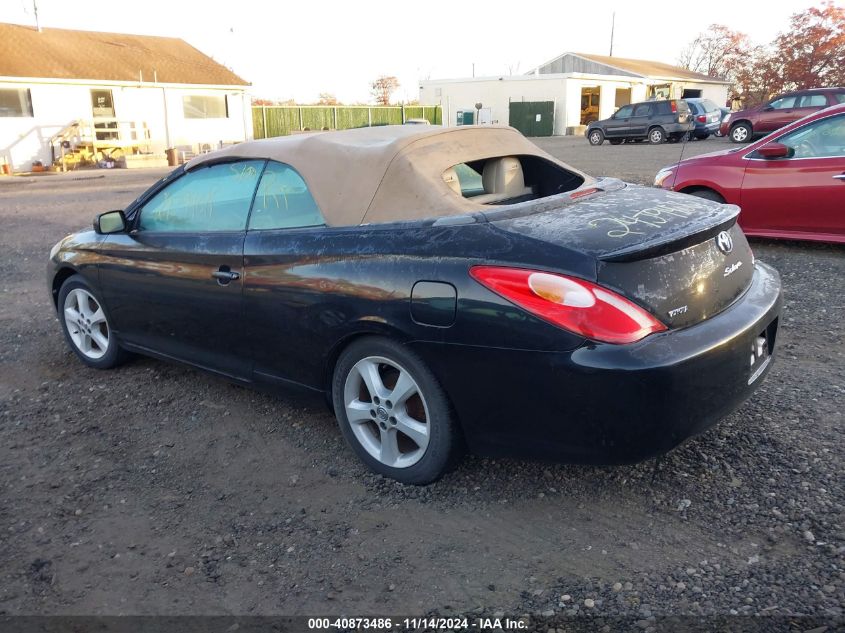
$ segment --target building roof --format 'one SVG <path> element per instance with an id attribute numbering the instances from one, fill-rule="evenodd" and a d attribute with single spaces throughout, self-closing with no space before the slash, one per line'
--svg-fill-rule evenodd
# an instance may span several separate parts
<path id="1" fill-rule="evenodd" d="M 193 158 L 185 167 L 190 170 L 209 164 L 236 159 L 269 159 L 292 165 L 302 176 L 329 226 L 353 226 L 361 224 L 406 221 L 478 212 L 492 207 L 455 194 L 443 178 L 444 172 L 458 164 L 502 156 L 538 156 L 574 173 L 581 174 L 540 149 L 516 130 L 506 126 L 463 126 L 452 128 L 433 126 L 400 126 L 396 125 L 302 134 L 246 142 Z"/>
<path id="2" fill-rule="evenodd" d="M 40 32 L 29 26 L 0 23 L 0 77 L 42 78 L 70 80 L 139 81 L 174 84 L 223 85 L 242 86 L 250 84 L 225 67 L 182 40 L 178 38 L 45 28 Z"/>
<path id="3" fill-rule="evenodd" d="M 567 52 L 541 65 L 527 74 L 533 74 L 537 72 L 544 73 L 544 68 L 549 68 L 568 56 L 578 58 L 606 67 L 611 70 L 619 70 L 624 74 L 653 79 L 668 79 L 727 84 L 731 82 L 719 77 L 714 77 L 700 73 L 694 72 L 688 69 L 657 61 L 643 60 L 601 55 Z"/>

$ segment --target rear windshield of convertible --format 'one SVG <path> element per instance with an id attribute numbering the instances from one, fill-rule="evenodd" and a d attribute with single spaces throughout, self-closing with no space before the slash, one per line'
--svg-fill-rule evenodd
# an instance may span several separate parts
<path id="1" fill-rule="evenodd" d="M 457 164 L 443 171 L 442 178 L 455 194 L 479 204 L 504 205 L 542 198 L 573 190 L 582 185 L 584 181 L 583 177 L 537 156 L 524 155 L 494 157 Z"/>

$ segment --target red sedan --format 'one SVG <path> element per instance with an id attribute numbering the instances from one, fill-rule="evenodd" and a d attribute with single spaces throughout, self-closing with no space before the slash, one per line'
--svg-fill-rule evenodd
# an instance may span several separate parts
<path id="1" fill-rule="evenodd" d="M 721 202 L 739 205 L 742 210 L 738 221 L 747 235 L 775 238 L 810 240 L 845 243 L 845 103 L 819 111 L 787 126 L 750 145 L 690 158 L 661 170 L 655 177 L 656 186 Z"/>

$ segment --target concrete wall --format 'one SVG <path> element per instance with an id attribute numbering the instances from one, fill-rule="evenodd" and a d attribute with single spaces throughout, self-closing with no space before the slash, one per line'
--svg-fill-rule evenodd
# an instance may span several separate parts
<path id="1" fill-rule="evenodd" d="M 509 125 L 509 101 L 556 101 L 554 134 L 563 134 L 565 129 L 563 122 L 565 108 L 566 84 L 563 78 L 537 80 L 533 77 L 499 77 L 462 80 L 425 81 L 420 84 L 420 103 L 440 104 L 442 108 L 444 126 L 456 126 L 456 114 L 458 110 L 474 110 L 476 103 L 482 103 L 483 107 L 491 109 L 490 118 L 493 124 Z"/>
<path id="2" fill-rule="evenodd" d="M 50 138 L 75 120 L 92 120 L 91 89 L 111 89 L 116 118 L 121 121 L 145 122 L 151 134 L 150 150 L 162 153 L 167 146 L 208 144 L 215 148 L 218 142 L 237 142 L 252 138 L 252 123 L 249 94 L 237 87 L 222 88 L 154 86 L 111 83 L 107 84 L 84 84 L 37 82 L 24 83 L 0 79 L 0 88 L 29 88 L 31 96 L 33 117 L 0 117 L 0 155 L 17 171 L 29 171 L 33 161 L 39 160 L 47 166 L 51 161 Z M 228 95 L 228 118 L 212 119 L 187 119 L 184 115 L 182 99 L 184 95 L 215 95 Z"/>
<path id="3" fill-rule="evenodd" d="M 684 88 L 701 89 L 702 91 L 702 98 L 706 98 L 712 100 L 718 107 L 731 107 L 728 103 L 728 86 L 711 84 L 690 84 L 684 84 Z"/>
<path id="4" fill-rule="evenodd" d="M 648 99 L 648 85 L 668 82 L 619 76 L 572 74 L 511 76 L 482 78 L 431 80 L 420 82 L 420 103 L 438 103 L 442 106 L 444 125 L 455 126 L 457 110 L 473 110 L 476 103 L 481 103 L 492 111 L 492 122 L 507 125 L 509 121 L 509 101 L 552 101 L 556 102 L 554 135 L 565 135 L 568 128 L 579 126 L 581 114 L 581 89 L 588 87 L 597 87 L 600 91 L 599 119 L 610 117 L 616 109 L 615 100 L 617 88 L 631 89 L 631 103 Z M 711 99 L 721 106 L 727 100 L 727 86 L 713 84 L 685 83 L 672 82 L 672 95 L 680 96 L 684 88 L 701 89 L 703 97 Z"/>

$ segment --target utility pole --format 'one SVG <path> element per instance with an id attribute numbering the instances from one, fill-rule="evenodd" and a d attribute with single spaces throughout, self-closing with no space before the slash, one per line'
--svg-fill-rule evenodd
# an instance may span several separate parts
<path id="1" fill-rule="evenodd" d="M 612 14 L 612 23 L 611 30 L 610 45 L 610 49 L 609 56 L 612 57 L 613 55 L 613 45 L 615 26 L 615 10 Z"/>
<path id="2" fill-rule="evenodd" d="M 34 15 L 36 26 L 37 31 L 41 33 L 41 29 L 38 17 L 38 10 L 36 0 L 33 0 L 33 5 Z"/>

